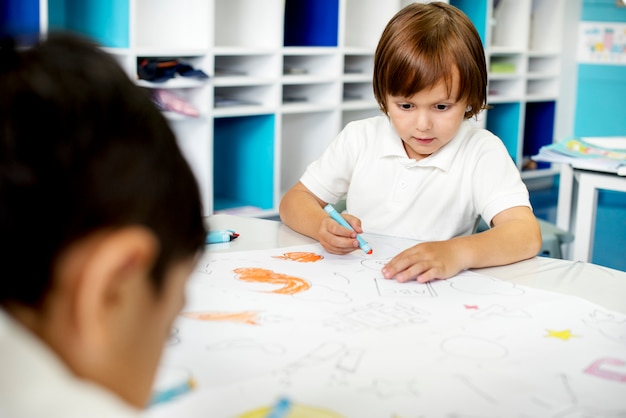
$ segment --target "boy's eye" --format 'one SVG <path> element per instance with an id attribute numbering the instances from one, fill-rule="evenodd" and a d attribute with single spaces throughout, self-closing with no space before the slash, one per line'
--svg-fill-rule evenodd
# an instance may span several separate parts
<path id="1" fill-rule="evenodd" d="M 412 105 L 408 103 L 403 103 L 399 104 L 399 107 L 404 110 L 408 110 L 412 108 Z"/>
<path id="2" fill-rule="evenodd" d="M 436 105 L 435 106 L 436 110 L 444 110 L 448 109 L 449 106 L 444 104 L 438 104 Z"/>

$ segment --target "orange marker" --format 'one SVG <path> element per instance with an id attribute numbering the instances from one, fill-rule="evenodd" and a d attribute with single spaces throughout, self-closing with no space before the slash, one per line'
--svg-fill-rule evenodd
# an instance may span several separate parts
<path id="1" fill-rule="evenodd" d="M 327 204 L 324 210 L 336 221 L 341 225 L 350 230 L 354 231 L 350 224 L 341 216 L 331 204 Z M 373 251 L 367 242 L 357 233 L 356 237 L 359 243 L 359 247 L 367 254 L 372 254 Z"/>

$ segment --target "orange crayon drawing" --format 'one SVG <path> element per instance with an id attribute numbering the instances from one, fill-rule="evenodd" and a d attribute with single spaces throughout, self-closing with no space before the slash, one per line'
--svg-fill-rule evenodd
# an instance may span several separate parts
<path id="1" fill-rule="evenodd" d="M 287 294 L 291 294 L 291 295 L 308 290 L 312 286 L 309 282 L 303 279 L 287 275 L 274 272 L 270 270 L 259 268 L 239 268 L 234 270 L 240 280 L 255 283 L 267 283 L 272 284 L 281 285 L 283 286 L 270 292 L 272 293 Z"/>
<path id="2" fill-rule="evenodd" d="M 182 313 L 183 317 L 204 321 L 213 321 L 238 322 L 253 325 L 259 325 L 259 318 L 257 312 L 251 311 L 243 311 L 239 312 L 188 312 Z"/>
<path id="3" fill-rule="evenodd" d="M 309 252 L 288 252 L 280 256 L 273 256 L 273 258 L 288 260 L 292 260 L 298 262 L 316 262 L 322 260 L 323 256 L 315 253 Z"/>

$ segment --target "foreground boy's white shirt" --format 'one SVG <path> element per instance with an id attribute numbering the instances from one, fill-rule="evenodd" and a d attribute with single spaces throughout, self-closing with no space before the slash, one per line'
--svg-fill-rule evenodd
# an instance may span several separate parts
<path id="1" fill-rule="evenodd" d="M 86 418 L 137 418 L 141 416 L 141 412 L 124 403 L 121 399 L 92 383 L 76 378 L 52 351 L 4 311 L 0 309 L 0 418 Z"/>

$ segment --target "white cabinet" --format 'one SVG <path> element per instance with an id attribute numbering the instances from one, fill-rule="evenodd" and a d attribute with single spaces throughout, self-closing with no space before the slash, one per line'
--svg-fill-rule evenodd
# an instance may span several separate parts
<path id="1" fill-rule="evenodd" d="M 138 58 L 176 58 L 211 76 L 206 80 L 174 78 L 163 83 L 139 82 L 146 89 L 168 89 L 198 108 L 199 117 L 191 117 L 165 112 L 182 149 L 199 181 L 206 214 L 225 211 L 260 216 L 275 215 L 282 194 L 296 182 L 309 163 L 317 158 L 344 125 L 350 121 L 380 114 L 371 87 L 374 51 L 384 26 L 395 13 L 411 1 L 401 0 L 47 0 L 39 7 L 39 0 L 9 0 L 33 2 L 33 9 L 38 9 L 41 30 L 61 28 L 73 30 L 95 38 L 109 52 L 115 56 L 131 77 L 136 78 Z M 552 140 L 559 85 L 563 23 L 565 0 L 450 0 L 449 2 L 465 11 L 477 27 L 484 42 L 489 68 L 489 104 L 493 106 L 480 120 L 504 141 L 512 157 L 521 169 L 526 156 Z M 533 170 L 543 176 L 551 170 Z"/>
<path id="2" fill-rule="evenodd" d="M 561 52 L 566 0 L 452 0 L 451 3 L 462 9 L 471 17 L 481 34 L 485 47 L 489 70 L 488 102 L 492 107 L 484 116 L 486 127 L 500 137 L 525 178 L 541 176 L 551 176 L 557 173 L 546 164 L 535 165 L 528 158 L 537 153 L 540 147 L 553 142 L 557 102 L 560 94 Z"/>
<path id="3" fill-rule="evenodd" d="M 59 29 L 77 32 L 96 40 L 105 50 L 113 55 L 131 78 L 137 79 L 139 63 L 145 59 L 167 59 L 188 65 L 209 75 L 213 73 L 213 39 L 214 4 L 209 0 L 49 0 L 41 2 L 40 15 L 41 27 L 51 31 Z M 187 102 L 198 111 L 198 116 L 190 116 L 168 111 L 164 113 L 175 133 L 182 151 L 189 163 L 199 183 L 206 214 L 210 213 L 213 207 L 212 138 L 213 113 L 212 104 L 212 79 L 182 77 L 178 76 L 159 82 L 137 80 L 138 84 L 149 91 L 164 90 Z M 11 0 L 17 2 L 24 0 Z"/>

